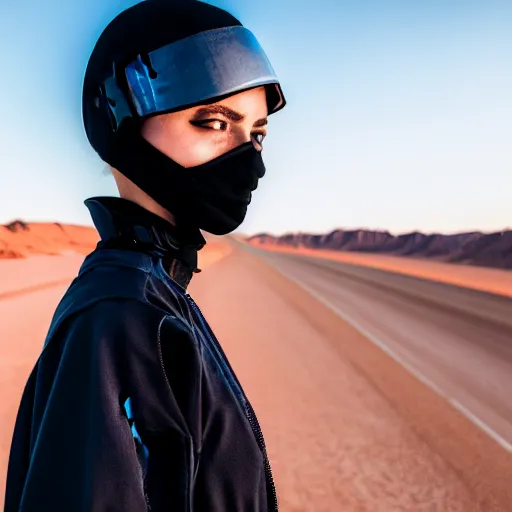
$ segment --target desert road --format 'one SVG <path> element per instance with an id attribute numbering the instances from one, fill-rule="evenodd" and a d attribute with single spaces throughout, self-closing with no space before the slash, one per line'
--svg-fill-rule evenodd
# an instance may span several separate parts
<path id="1" fill-rule="evenodd" d="M 506 396 L 511 384 L 512 352 L 510 346 L 512 323 L 510 300 L 352 266 L 262 251 L 233 241 L 212 243 L 201 273 L 195 276 L 189 289 L 214 329 L 257 414 L 264 433 L 279 500 L 280 512 L 439 512 L 512 511 L 512 455 L 510 451 L 512 410 Z M 39 354 L 55 306 L 78 269 L 79 258 L 53 257 L 15 262 L 0 261 L 0 510 L 2 506 L 7 458 L 16 413 L 23 386 Z M 22 283 L 15 275 L 26 275 Z"/>
<path id="2" fill-rule="evenodd" d="M 282 273 L 302 286 L 403 364 L 416 376 L 439 393 L 450 399 L 452 403 L 496 439 L 504 448 L 512 453 L 512 298 L 425 280 L 414 277 L 307 256 L 264 251 L 255 251 L 260 257 L 264 258 Z"/>

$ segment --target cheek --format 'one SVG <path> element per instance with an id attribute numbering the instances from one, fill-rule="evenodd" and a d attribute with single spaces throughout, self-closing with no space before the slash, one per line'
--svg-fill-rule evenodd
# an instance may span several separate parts
<path id="1" fill-rule="evenodd" d="M 225 150 L 224 144 L 215 143 L 214 139 L 196 131 L 193 127 L 173 126 L 170 122 L 164 127 L 148 123 L 143 127 L 141 135 L 160 151 L 179 164 L 186 168 L 200 165 L 221 155 Z"/>
<path id="2" fill-rule="evenodd" d="M 180 155 L 182 159 L 179 163 L 185 167 L 192 167 L 200 165 L 209 161 L 221 155 L 225 151 L 224 146 L 220 144 L 216 144 L 212 141 L 205 138 L 196 137 L 195 139 L 189 140 L 187 145 L 184 144 L 180 149 Z"/>

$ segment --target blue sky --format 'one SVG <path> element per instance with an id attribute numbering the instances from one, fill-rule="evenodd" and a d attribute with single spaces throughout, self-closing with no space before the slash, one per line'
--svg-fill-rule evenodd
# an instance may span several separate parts
<path id="1" fill-rule="evenodd" d="M 256 34 L 280 78 L 289 105 L 271 118 L 264 153 L 267 170 L 240 231 L 247 233 L 300 231 L 325 232 L 337 227 L 383 229 L 398 233 L 414 230 L 450 232 L 471 230 L 496 231 L 512 225 L 512 2 L 489 0 L 318 0 L 311 2 L 284 0 L 211 0 L 231 12 Z M 92 225 L 82 200 L 93 195 L 118 195 L 111 177 L 103 176 L 104 165 L 88 145 L 81 123 L 81 85 L 88 57 L 100 32 L 117 13 L 136 2 L 107 0 L 70 1 L 0 0 L 0 48 L 2 61 L 0 87 L 0 224 L 18 218 L 34 221 L 57 221 Z"/>

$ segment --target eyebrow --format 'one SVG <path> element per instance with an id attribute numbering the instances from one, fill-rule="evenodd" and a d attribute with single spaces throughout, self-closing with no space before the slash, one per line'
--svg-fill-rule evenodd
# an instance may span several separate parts
<path id="1" fill-rule="evenodd" d="M 230 120 L 234 122 L 240 122 L 244 120 L 246 116 L 235 111 L 230 108 L 223 105 L 215 105 L 206 106 L 201 108 L 196 111 L 196 116 L 206 115 L 211 114 L 221 114 Z M 254 127 L 259 127 L 264 126 L 268 124 L 267 118 L 261 118 L 254 123 Z"/>

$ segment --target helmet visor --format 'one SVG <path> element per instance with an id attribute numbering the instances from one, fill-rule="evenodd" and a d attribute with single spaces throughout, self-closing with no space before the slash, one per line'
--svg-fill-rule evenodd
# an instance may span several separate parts
<path id="1" fill-rule="evenodd" d="M 126 88 L 135 112 L 142 118 L 160 113 L 177 110 L 221 96 L 225 96 L 254 87 L 274 84 L 277 94 L 267 95 L 269 99 L 269 115 L 284 107 L 285 101 L 276 75 L 265 53 L 253 34 L 243 26 L 233 26 L 202 32 L 157 49 L 146 55 L 140 55 L 125 67 Z"/>

